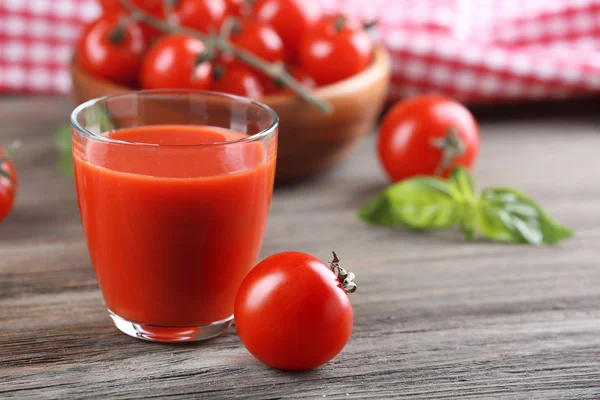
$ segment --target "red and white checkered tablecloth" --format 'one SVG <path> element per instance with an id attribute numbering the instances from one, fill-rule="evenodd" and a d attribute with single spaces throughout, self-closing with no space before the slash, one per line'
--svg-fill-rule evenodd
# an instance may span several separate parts
<path id="1" fill-rule="evenodd" d="M 393 56 L 393 74 L 390 98 L 394 99 L 423 92 L 442 92 L 468 102 L 479 102 L 570 97 L 600 93 L 600 0 L 319 0 L 326 12 L 342 11 L 366 20 L 378 20 L 378 36 Z M 0 91 L 39 93 L 68 93 L 71 80 L 66 69 L 75 42 L 83 25 L 97 16 L 101 10 L 95 0 L 0 0 Z"/>

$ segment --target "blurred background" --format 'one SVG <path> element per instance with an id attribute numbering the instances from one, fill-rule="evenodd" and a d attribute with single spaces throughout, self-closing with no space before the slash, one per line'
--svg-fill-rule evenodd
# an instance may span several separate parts
<path id="1" fill-rule="evenodd" d="M 375 34 L 391 53 L 393 64 L 392 82 L 389 91 L 389 101 L 423 92 L 442 92 L 471 104 L 579 97 L 594 95 L 600 91 L 600 0 L 319 0 L 327 13 L 343 13 L 359 17 L 365 22 L 378 21 Z M 68 66 L 76 42 L 84 25 L 99 16 L 102 10 L 96 0 L 3 0 L 0 4 L 0 93 L 70 93 L 71 83 Z"/>

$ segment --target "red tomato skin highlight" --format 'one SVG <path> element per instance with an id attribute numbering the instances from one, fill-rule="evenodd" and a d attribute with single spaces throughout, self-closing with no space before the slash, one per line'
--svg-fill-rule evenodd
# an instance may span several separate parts
<path id="1" fill-rule="evenodd" d="M 219 79 L 213 81 L 210 88 L 212 90 L 257 99 L 263 98 L 264 93 L 264 89 L 257 75 L 251 69 L 239 66 L 232 66 L 230 67 L 225 67 L 226 69 L 223 76 Z"/>
<path id="2" fill-rule="evenodd" d="M 206 90 L 209 86 L 212 78 L 212 65 L 206 61 L 196 66 L 198 56 L 204 51 L 205 47 L 203 42 L 193 37 L 182 35 L 171 35 L 159 39 L 147 52 L 142 64 L 140 75 L 140 84 L 143 89 L 161 89 L 165 88 Z"/>
<path id="3" fill-rule="evenodd" d="M 12 209 L 16 194 L 17 185 L 18 181 L 16 171 L 13 164 L 9 159 L 0 164 L 0 169 L 6 173 L 8 177 L 0 175 L 0 222 L 6 218 Z M 0 158 L 4 155 L 2 149 L 0 149 Z"/>
<path id="4" fill-rule="evenodd" d="M 245 17 L 249 15 L 251 11 L 251 5 L 245 0 L 226 0 L 228 11 L 229 16 L 241 17 Z"/>
<path id="5" fill-rule="evenodd" d="M 314 78 L 318 85 L 327 85 L 353 76 L 366 69 L 372 60 L 373 46 L 370 38 L 359 21 L 351 18 L 346 18 L 342 28 L 338 32 L 335 27 L 339 16 L 325 17 L 315 25 L 303 36 L 299 51 L 300 64 L 307 73 Z"/>
<path id="6" fill-rule="evenodd" d="M 469 169 L 475 161 L 478 154 L 480 142 L 479 128 L 475 119 L 468 109 L 460 103 L 448 97 L 440 95 L 422 95 L 413 98 L 398 102 L 385 115 L 380 126 L 377 148 L 380 160 L 383 167 L 392 181 L 397 181 L 420 175 L 434 175 L 436 170 L 442 159 L 442 151 L 432 145 L 432 139 L 443 138 L 451 127 L 457 128 L 460 137 L 466 146 L 464 154 L 455 158 L 451 166 L 443 170 L 442 176 L 447 177 L 455 165 L 460 165 Z"/>
<path id="7" fill-rule="evenodd" d="M 284 252 L 268 257 L 251 270 L 242 283 L 237 294 L 234 311 L 237 332 L 249 352 L 262 362 L 276 368 L 288 370 L 305 370 L 317 367 L 332 359 L 343 349 L 351 334 L 353 323 L 353 314 L 349 299 L 334 273 L 320 260 L 307 254 L 296 252 Z"/>
<path id="8" fill-rule="evenodd" d="M 12 209 L 15 197 L 15 189 L 11 182 L 7 180 L 8 179 L 0 175 L 0 222 L 4 220 L 8 215 Z"/>
<path id="9" fill-rule="evenodd" d="M 110 34 L 119 25 L 120 15 L 106 15 L 101 17 L 87 26 L 77 44 L 76 55 L 76 60 L 79 65 L 90 74 L 119 83 L 132 86 L 136 82 L 142 61 L 143 54 L 146 49 L 146 40 L 140 27 L 136 22 L 129 23 L 125 29 L 123 41 L 114 44 L 109 38 Z"/>
<path id="10" fill-rule="evenodd" d="M 131 0 L 132 4 L 138 7 L 142 10 L 157 18 L 164 19 L 165 15 L 164 16 L 163 0 Z M 100 4 L 103 10 L 105 15 L 114 14 L 123 14 L 128 13 L 128 10 L 122 6 L 119 0 L 100 0 Z M 150 42 L 157 37 L 163 35 L 163 32 L 146 23 L 138 22 L 139 25 L 147 41 Z"/>
<path id="11" fill-rule="evenodd" d="M 268 24 L 262 21 L 256 20 L 247 20 L 242 23 L 240 33 L 232 33 L 231 38 L 232 43 L 260 57 L 269 62 L 282 61 L 285 57 L 285 52 L 284 45 L 280 37 L 274 29 Z M 248 65 L 236 59 L 232 62 L 241 65 Z"/>
<path id="12" fill-rule="evenodd" d="M 163 4 L 162 0 L 131 0 L 131 3 L 138 7 L 144 11 L 151 14 L 151 15 L 158 16 L 159 12 L 163 8 Z M 113 14 L 122 13 L 127 11 L 121 4 L 119 0 L 100 0 L 99 2 L 105 14 Z"/>
<path id="13" fill-rule="evenodd" d="M 226 17 L 229 10 L 228 3 L 224 0 L 179 0 L 174 9 L 174 13 L 177 21 L 181 25 L 207 33 L 211 30 L 218 30 Z"/>
<path id="14" fill-rule="evenodd" d="M 302 38 L 306 33 L 321 17 L 321 12 L 318 3 L 314 0 L 257 0 L 252 9 L 254 16 L 258 19 L 269 23 L 277 32 L 283 41 L 286 49 L 286 61 L 291 64 L 298 62 L 298 53 Z"/>

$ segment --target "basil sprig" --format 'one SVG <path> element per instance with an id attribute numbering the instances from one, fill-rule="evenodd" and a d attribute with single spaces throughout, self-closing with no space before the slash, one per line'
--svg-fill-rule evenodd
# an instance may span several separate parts
<path id="1" fill-rule="evenodd" d="M 389 187 L 365 204 L 360 210 L 358 214 L 361 219 L 377 225 L 392 226 L 403 226 L 414 229 L 426 230 L 458 226 L 467 241 L 472 241 L 478 231 L 493 241 L 541 245 L 545 244 L 552 245 L 572 236 L 573 232 L 550 218 L 535 201 L 517 190 L 509 188 L 487 188 L 477 193 L 471 176 L 467 170 L 461 167 L 455 167 L 447 180 L 434 177 L 417 177 L 399 182 Z"/>
<path id="2" fill-rule="evenodd" d="M 57 128 L 54 137 L 54 141 L 55 147 L 58 153 L 58 167 L 62 174 L 68 177 L 72 177 L 74 174 L 74 170 L 72 152 L 71 148 L 72 144 L 71 131 L 71 124 L 63 124 Z"/>
<path id="3" fill-rule="evenodd" d="M 72 133 L 70 124 L 62 124 L 55 130 L 54 141 L 55 147 L 58 153 L 58 168 L 66 177 L 74 177 L 74 171 L 72 151 Z M 103 107 L 97 105 L 84 110 L 85 125 L 87 129 L 93 133 L 98 134 L 116 129 L 116 126 L 108 113 Z"/>

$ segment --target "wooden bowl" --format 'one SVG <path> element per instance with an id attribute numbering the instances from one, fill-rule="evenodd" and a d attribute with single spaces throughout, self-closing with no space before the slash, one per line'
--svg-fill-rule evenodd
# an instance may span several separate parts
<path id="1" fill-rule="evenodd" d="M 261 101 L 274 109 L 280 117 L 276 177 L 278 181 L 297 179 L 321 172 L 341 161 L 359 141 L 373 126 L 383 106 L 387 92 L 391 68 L 390 58 L 384 47 L 378 46 L 375 50 L 373 63 L 364 71 L 347 79 L 314 89 L 312 94 L 332 103 L 333 113 L 324 114 L 295 96 L 287 95 L 275 95 L 265 96 Z M 90 75 L 73 62 L 70 66 L 73 84 L 72 94 L 74 101 L 78 104 L 93 98 L 130 91 L 133 89 Z"/>

